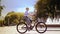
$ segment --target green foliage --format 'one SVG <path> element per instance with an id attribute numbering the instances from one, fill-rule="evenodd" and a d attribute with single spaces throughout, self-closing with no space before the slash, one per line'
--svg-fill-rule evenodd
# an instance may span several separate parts
<path id="1" fill-rule="evenodd" d="M 6 15 L 5 20 L 5 24 L 8 25 L 8 23 L 11 24 L 15 24 L 19 23 L 19 21 L 24 15 L 24 13 L 12 12 L 10 12 Z"/>
<path id="2" fill-rule="evenodd" d="M 4 9 L 3 8 L 3 6 L 0 6 L 0 10 Z"/>
<path id="3" fill-rule="evenodd" d="M 53 18 L 56 13 L 55 9 L 56 10 L 56 9 L 60 10 L 60 0 L 38 0 L 35 6 L 35 7 L 37 11 L 37 17 L 42 17 L 43 14 L 43 17 L 47 15 L 48 16 L 52 16 Z M 57 8 L 55 8 L 55 7 L 56 7 Z"/>
<path id="4" fill-rule="evenodd" d="M 4 24 L 4 20 L 0 20 L 0 26 L 3 26 Z"/>
<path id="5" fill-rule="evenodd" d="M 19 22 L 20 21 L 16 19 L 12 21 L 14 22 L 12 23 L 14 23 L 18 24 Z"/>
<path id="6" fill-rule="evenodd" d="M 47 9 L 48 7 L 48 0 L 40 0 L 36 3 L 35 7 L 37 11 L 37 17 L 43 17 L 48 15 L 45 13 L 48 13 Z"/>
<path id="7" fill-rule="evenodd" d="M 1 13 L 3 9 L 3 6 L 0 6 L 0 15 L 1 17 Z"/>

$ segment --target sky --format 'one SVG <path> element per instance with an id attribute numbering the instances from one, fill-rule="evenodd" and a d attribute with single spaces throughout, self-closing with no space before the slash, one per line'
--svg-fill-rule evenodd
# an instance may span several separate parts
<path id="1" fill-rule="evenodd" d="M 33 12 L 34 10 L 34 6 L 36 2 L 36 0 L 2 0 L 2 3 L 1 1 L 2 4 L 0 4 L 5 6 L 3 12 L 2 10 L 2 15 L 6 15 L 7 13 L 11 11 L 20 12 L 25 12 L 25 8 L 28 7 L 30 8 L 30 12 Z"/>

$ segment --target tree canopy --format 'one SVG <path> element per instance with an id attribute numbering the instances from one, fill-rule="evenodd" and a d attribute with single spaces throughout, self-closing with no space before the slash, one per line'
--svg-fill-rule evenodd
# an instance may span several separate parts
<path id="1" fill-rule="evenodd" d="M 9 24 L 14 24 L 14 23 L 16 24 L 19 23 L 19 20 L 24 16 L 24 13 L 20 13 L 20 12 L 14 12 L 14 11 L 10 12 L 5 16 L 5 23 L 6 25 L 9 25 Z M 9 24 L 8 24 L 8 21 L 9 21 Z M 9 19 L 9 20 L 8 19 Z"/>
<path id="2" fill-rule="evenodd" d="M 37 11 L 37 17 L 42 17 L 46 16 L 44 17 L 48 16 L 52 16 L 54 19 L 55 12 L 56 14 L 56 9 L 59 10 L 60 10 L 60 0 L 38 0 L 35 6 L 35 7 Z"/>

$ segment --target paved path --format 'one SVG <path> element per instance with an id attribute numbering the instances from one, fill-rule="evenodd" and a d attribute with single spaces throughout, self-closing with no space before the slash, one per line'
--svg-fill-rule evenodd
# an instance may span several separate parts
<path id="1" fill-rule="evenodd" d="M 4 27 L 0 27 L 0 34 L 19 34 L 16 30 L 16 26 L 8 26 Z M 60 34 L 60 28 L 48 28 L 48 30 L 44 33 L 42 34 Z M 24 34 L 40 34 L 36 32 L 34 28 L 33 30 L 29 31 L 28 31 Z"/>

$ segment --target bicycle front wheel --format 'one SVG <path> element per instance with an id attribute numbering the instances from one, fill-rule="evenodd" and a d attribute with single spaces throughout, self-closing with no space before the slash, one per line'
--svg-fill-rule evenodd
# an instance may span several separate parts
<path id="1" fill-rule="evenodd" d="M 38 33 L 42 33 L 46 32 L 47 29 L 47 25 L 45 23 L 41 22 L 39 22 L 38 24 L 37 22 L 35 29 L 36 27 L 36 30 Z"/>
<path id="2" fill-rule="evenodd" d="M 27 25 L 24 23 L 21 23 L 17 24 L 17 31 L 20 33 L 25 33 L 27 30 Z"/>

